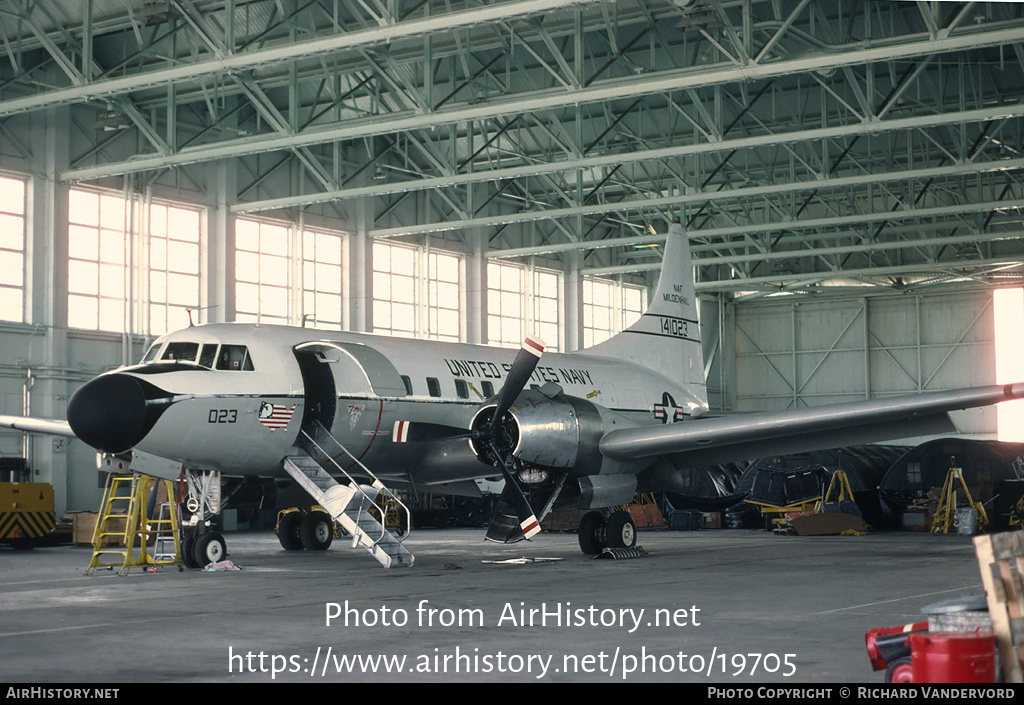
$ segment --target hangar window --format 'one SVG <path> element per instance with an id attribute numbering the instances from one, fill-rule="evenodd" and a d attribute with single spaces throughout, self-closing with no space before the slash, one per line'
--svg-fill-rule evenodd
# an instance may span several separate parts
<path id="1" fill-rule="evenodd" d="M 188 310 L 199 308 L 200 276 L 200 258 L 201 210 L 153 203 L 149 212 L 149 233 L 148 332 L 158 335 L 168 331 L 185 327 L 189 323 Z"/>
<path id="2" fill-rule="evenodd" d="M 461 260 L 458 256 L 432 251 L 428 255 L 427 306 L 428 321 L 427 326 L 427 338 L 459 343 L 461 335 L 460 310 L 464 307 L 460 306 L 461 296 Z"/>
<path id="3" fill-rule="evenodd" d="M 313 320 L 316 327 L 337 330 L 341 330 L 343 326 L 343 251 L 344 238 L 341 233 L 329 231 L 313 230 L 305 230 L 302 234 L 302 263 L 301 272 L 302 316 Z"/>
<path id="4" fill-rule="evenodd" d="M 199 307 L 201 209 L 149 202 L 143 214 L 139 195 L 127 199 L 123 194 L 77 189 L 69 189 L 68 321 L 71 327 L 118 332 L 129 330 L 158 334 L 188 325 L 187 309 Z M 143 257 L 135 244 L 144 240 Z M 138 226 L 141 221 L 148 225 L 144 233 Z"/>
<path id="5" fill-rule="evenodd" d="M 645 307 L 646 291 L 643 287 L 605 279 L 588 277 L 583 280 L 584 347 L 588 347 L 604 341 L 631 325 L 639 319 Z"/>
<path id="6" fill-rule="evenodd" d="M 0 177 L 0 256 L 6 264 L 0 270 L 0 320 L 23 322 L 25 318 L 24 289 L 25 255 L 25 224 L 26 196 L 25 181 L 17 178 Z"/>
<path id="7" fill-rule="evenodd" d="M 532 300 L 533 323 L 528 327 L 544 341 L 546 350 L 550 352 L 556 352 L 560 350 L 560 307 L 561 275 L 557 272 L 546 270 L 534 269 L 532 279 L 533 283 Z"/>
<path id="8" fill-rule="evenodd" d="M 313 229 L 298 229 L 290 223 L 239 217 L 235 223 L 236 240 L 235 261 L 236 296 L 235 320 L 266 323 L 297 324 L 309 321 L 318 328 L 341 330 L 344 324 L 343 290 L 344 282 L 344 234 L 336 231 Z"/>
<path id="9" fill-rule="evenodd" d="M 1002 384 L 1014 383 L 1020 381 L 1020 355 L 1024 345 L 1024 291 L 1020 288 L 994 290 L 993 296 L 995 343 L 995 383 Z M 1007 401 L 996 406 L 997 422 L 997 440 L 1005 442 L 1024 442 L 1024 401 Z"/>
<path id="10" fill-rule="evenodd" d="M 235 253 L 236 305 L 235 319 L 239 321 L 288 324 L 291 305 L 291 229 L 287 224 L 240 218 L 236 220 L 236 249 Z"/>
<path id="11" fill-rule="evenodd" d="M 69 195 L 68 319 L 70 327 L 118 332 L 126 330 L 126 302 L 132 299 L 128 284 L 126 216 L 130 204 L 123 196 L 71 188 Z"/>
<path id="12" fill-rule="evenodd" d="M 416 337 L 457 342 L 462 340 L 461 312 L 462 288 L 462 257 L 456 254 L 434 251 L 422 247 L 375 241 L 373 248 L 372 310 L 373 332 L 405 337 Z"/>
<path id="13" fill-rule="evenodd" d="M 377 242 L 373 247 L 373 328 L 375 332 L 404 337 L 413 337 L 417 335 L 418 278 L 419 272 L 417 250 L 412 247 Z"/>
<path id="14" fill-rule="evenodd" d="M 488 344 L 506 347 L 519 347 L 527 333 L 539 336 L 545 343 L 545 350 L 556 353 L 560 348 L 559 342 L 560 338 L 561 278 L 557 272 L 501 262 L 489 262 L 488 267 L 488 319 Z"/>
<path id="15" fill-rule="evenodd" d="M 487 276 L 488 289 L 487 310 L 487 335 L 489 344 L 505 347 L 518 347 L 524 339 L 526 282 L 525 267 L 507 263 L 489 262 Z"/>

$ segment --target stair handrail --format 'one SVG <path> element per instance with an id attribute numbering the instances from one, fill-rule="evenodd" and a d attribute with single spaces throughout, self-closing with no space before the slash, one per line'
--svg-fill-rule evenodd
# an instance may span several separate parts
<path id="1" fill-rule="evenodd" d="M 366 474 L 372 480 L 371 484 L 387 497 L 392 499 L 406 516 L 406 524 L 409 528 L 401 538 L 389 533 L 384 523 L 386 510 L 365 492 L 360 485 L 317 440 L 303 428 L 300 433 L 342 474 L 349 480 L 351 486 L 368 502 L 380 512 L 382 533 L 379 537 L 373 540 L 373 545 L 378 545 L 387 536 L 391 536 L 401 543 L 411 532 L 411 518 L 409 509 L 372 471 L 355 456 L 327 429 L 318 421 L 314 420 L 312 424 L 318 431 L 317 435 L 328 438 L 346 455 L 354 461 Z"/>

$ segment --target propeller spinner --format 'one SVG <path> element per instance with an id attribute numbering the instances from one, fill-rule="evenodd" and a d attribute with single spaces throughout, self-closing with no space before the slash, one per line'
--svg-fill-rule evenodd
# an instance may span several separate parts
<path id="1" fill-rule="evenodd" d="M 523 343 L 510 369 L 493 411 L 487 420 L 468 430 L 437 424 L 403 421 L 396 421 L 393 431 L 393 442 L 415 442 L 436 441 L 470 437 L 477 446 L 488 448 L 495 463 L 501 471 L 506 483 L 506 490 L 518 517 L 523 536 L 528 539 L 540 531 L 540 525 L 528 501 L 506 465 L 502 450 L 498 442 L 503 431 L 502 424 L 504 417 L 531 377 L 544 351 L 544 342 L 529 335 Z"/>

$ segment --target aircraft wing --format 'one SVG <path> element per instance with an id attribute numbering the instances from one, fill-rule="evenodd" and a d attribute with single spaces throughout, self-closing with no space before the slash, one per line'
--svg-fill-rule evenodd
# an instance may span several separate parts
<path id="1" fill-rule="evenodd" d="M 66 420 L 38 419 L 34 418 L 5 415 L 0 415 L 0 428 L 8 428 L 22 431 L 74 437 L 74 433 Z"/>
<path id="2" fill-rule="evenodd" d="M 997 385 L 780 411 L 758 412 L 711 418 L 700 418 L 678 423 L 613 430 L 600 439 L 600 450 L 605 456 L 622 459 L 669 454 L 678 463 L 695 466 L 781 454 L 925 435 L 948 433 L 955 430 L 948 416 L 949 411 L 978 407 L 1024 397 L 1024 383 L 1008 385 Z"/>

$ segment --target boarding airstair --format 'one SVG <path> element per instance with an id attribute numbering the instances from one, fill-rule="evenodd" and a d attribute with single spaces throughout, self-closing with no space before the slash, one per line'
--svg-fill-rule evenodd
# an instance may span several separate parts
<path id="1" fill-rule="evenodd" d="M 282 461 L 283 467 L 307 492 L 352 538 L 352 546 L 364 548 L 384 567 L 413 566 L 414 557 L 397 536 L 389 531 L 383 523 L 386 505 L 397 506 L 406 518 L 405 526 L 409 526 L 409 511 L 387 487 L 317 421 L 301 431 L 299 439 Z M 350 468 L 358 466 L 361 483 L 338 461 L 345 456 L 353 462 Z M 340 484 L 334 477 L 339 476 L 348 480 L 347 484 Z"/>

